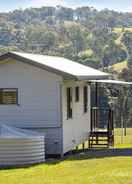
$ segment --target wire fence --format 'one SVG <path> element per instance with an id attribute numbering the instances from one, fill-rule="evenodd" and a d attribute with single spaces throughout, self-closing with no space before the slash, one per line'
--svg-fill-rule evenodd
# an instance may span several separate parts
<path id="1" fill-rule="evenodd" d="M 119 128 L 115 128 L 114 132 L 115 138 L 115 147 L 132 147 L 132 128 L 126 128 L 126 132 L 125 129 Z"/>

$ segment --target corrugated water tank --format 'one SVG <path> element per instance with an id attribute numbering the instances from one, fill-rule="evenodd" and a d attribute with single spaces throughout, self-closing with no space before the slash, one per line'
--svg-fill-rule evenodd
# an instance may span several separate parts
<path id="1" fill-rule="evenodd" d="M 0 130 L 0 167 L 11 166 L 15 166 L 28 165 L 32 164 L 41 163 L 45 161 L 45 137 L 35 132 L 18 128 L 12 127 L 10 127 L 6 125 L 1 125 Z"/>

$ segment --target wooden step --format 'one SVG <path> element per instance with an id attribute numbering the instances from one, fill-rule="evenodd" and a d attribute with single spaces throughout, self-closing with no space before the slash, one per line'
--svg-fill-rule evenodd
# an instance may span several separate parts
<path id="1" fill-rule="evenodd" d="M 92 144 L 95 145 L 100 145 L 98 146 L 103 145 L 109 145 L 107 144 Z"/>
<path id="2" fill-rule="evenodd" d="M 110 145 L 111 147 L 111 140 L 110 135 L 108 131 L 95 131 L 90 133 L 89 142 L 89 148 L 98 148 L 107 147 L 107 149 Z"/>
<path id="3" fill-rule="evenodd" d="M 107 146 L 102 146 L 98 147 L 100 146 L 94 146 L 96 147 L 93 146 L 89 148 L 91 149 L 99 149 L 106 148 L 104 149 L 109 148 L 108 144 Z"/>
<path id="4" fill-rule="evenodd" d="M 110 139 L 91 139 L 90 137 L 89 141 L 98 141 L 96 140 L 101 141 L 108 141 Z"/>

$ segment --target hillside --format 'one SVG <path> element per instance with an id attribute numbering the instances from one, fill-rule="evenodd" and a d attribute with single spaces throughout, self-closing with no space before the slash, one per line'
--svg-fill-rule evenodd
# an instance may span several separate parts
<path id="1" fill-rule="evenodd" d="M 113 66 L 110 66 L 110 68 L 118 73 L 120 73 L 124 70 L 122 69 L 128 69 L 128 62 L 126 60 L 121 62 L 111 65 Z"/>
<path id="2" fill-rule="evenodd" d="M 98 12 L 95 8 L 85 7 L 73 9 L 62 7 L 53 8 L 55 7 L 43 7 L 41 8 L 34 8 L 23 10 L 16 10 L 12 12 L 6 13 L 0 13 L 0 52 L 1 54 L 10 50 L 14 50 L 39 53 L 53 55 L 63 56 L 94 67 L 96 68 L 104 66 L 108 66 L 122 61 L 127 60 L 131 62 L 132 42 L 132 13 L 120 13 L 112 11 L 106 9 Z"/>

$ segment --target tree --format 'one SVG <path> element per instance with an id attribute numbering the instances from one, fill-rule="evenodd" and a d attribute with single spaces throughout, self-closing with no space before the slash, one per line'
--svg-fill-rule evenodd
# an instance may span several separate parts
<path id="1" fill-rule="evenodd" d="M 59 6 L 58 6 L 56 10 L 56 19 L 60 20 L 61 21 L 65 21 L 65 20 L 69 21 L 73 21 L 73 10 L 71 8 L 67 8 Z"/>
<path id="2" fill-rule="evenodd" d="M 65 25 L 65 29 L 67 36 L 72 43 L 73 45 L 74 51 L 74 55 L 79 55 L 77 54 L 85 48 L 85 41 L 84 32 L 82 28 L 81 30 L 82 26 L 81 28 L 80 24 L 76 24 L 75 23 L 71 24 Z"/>

